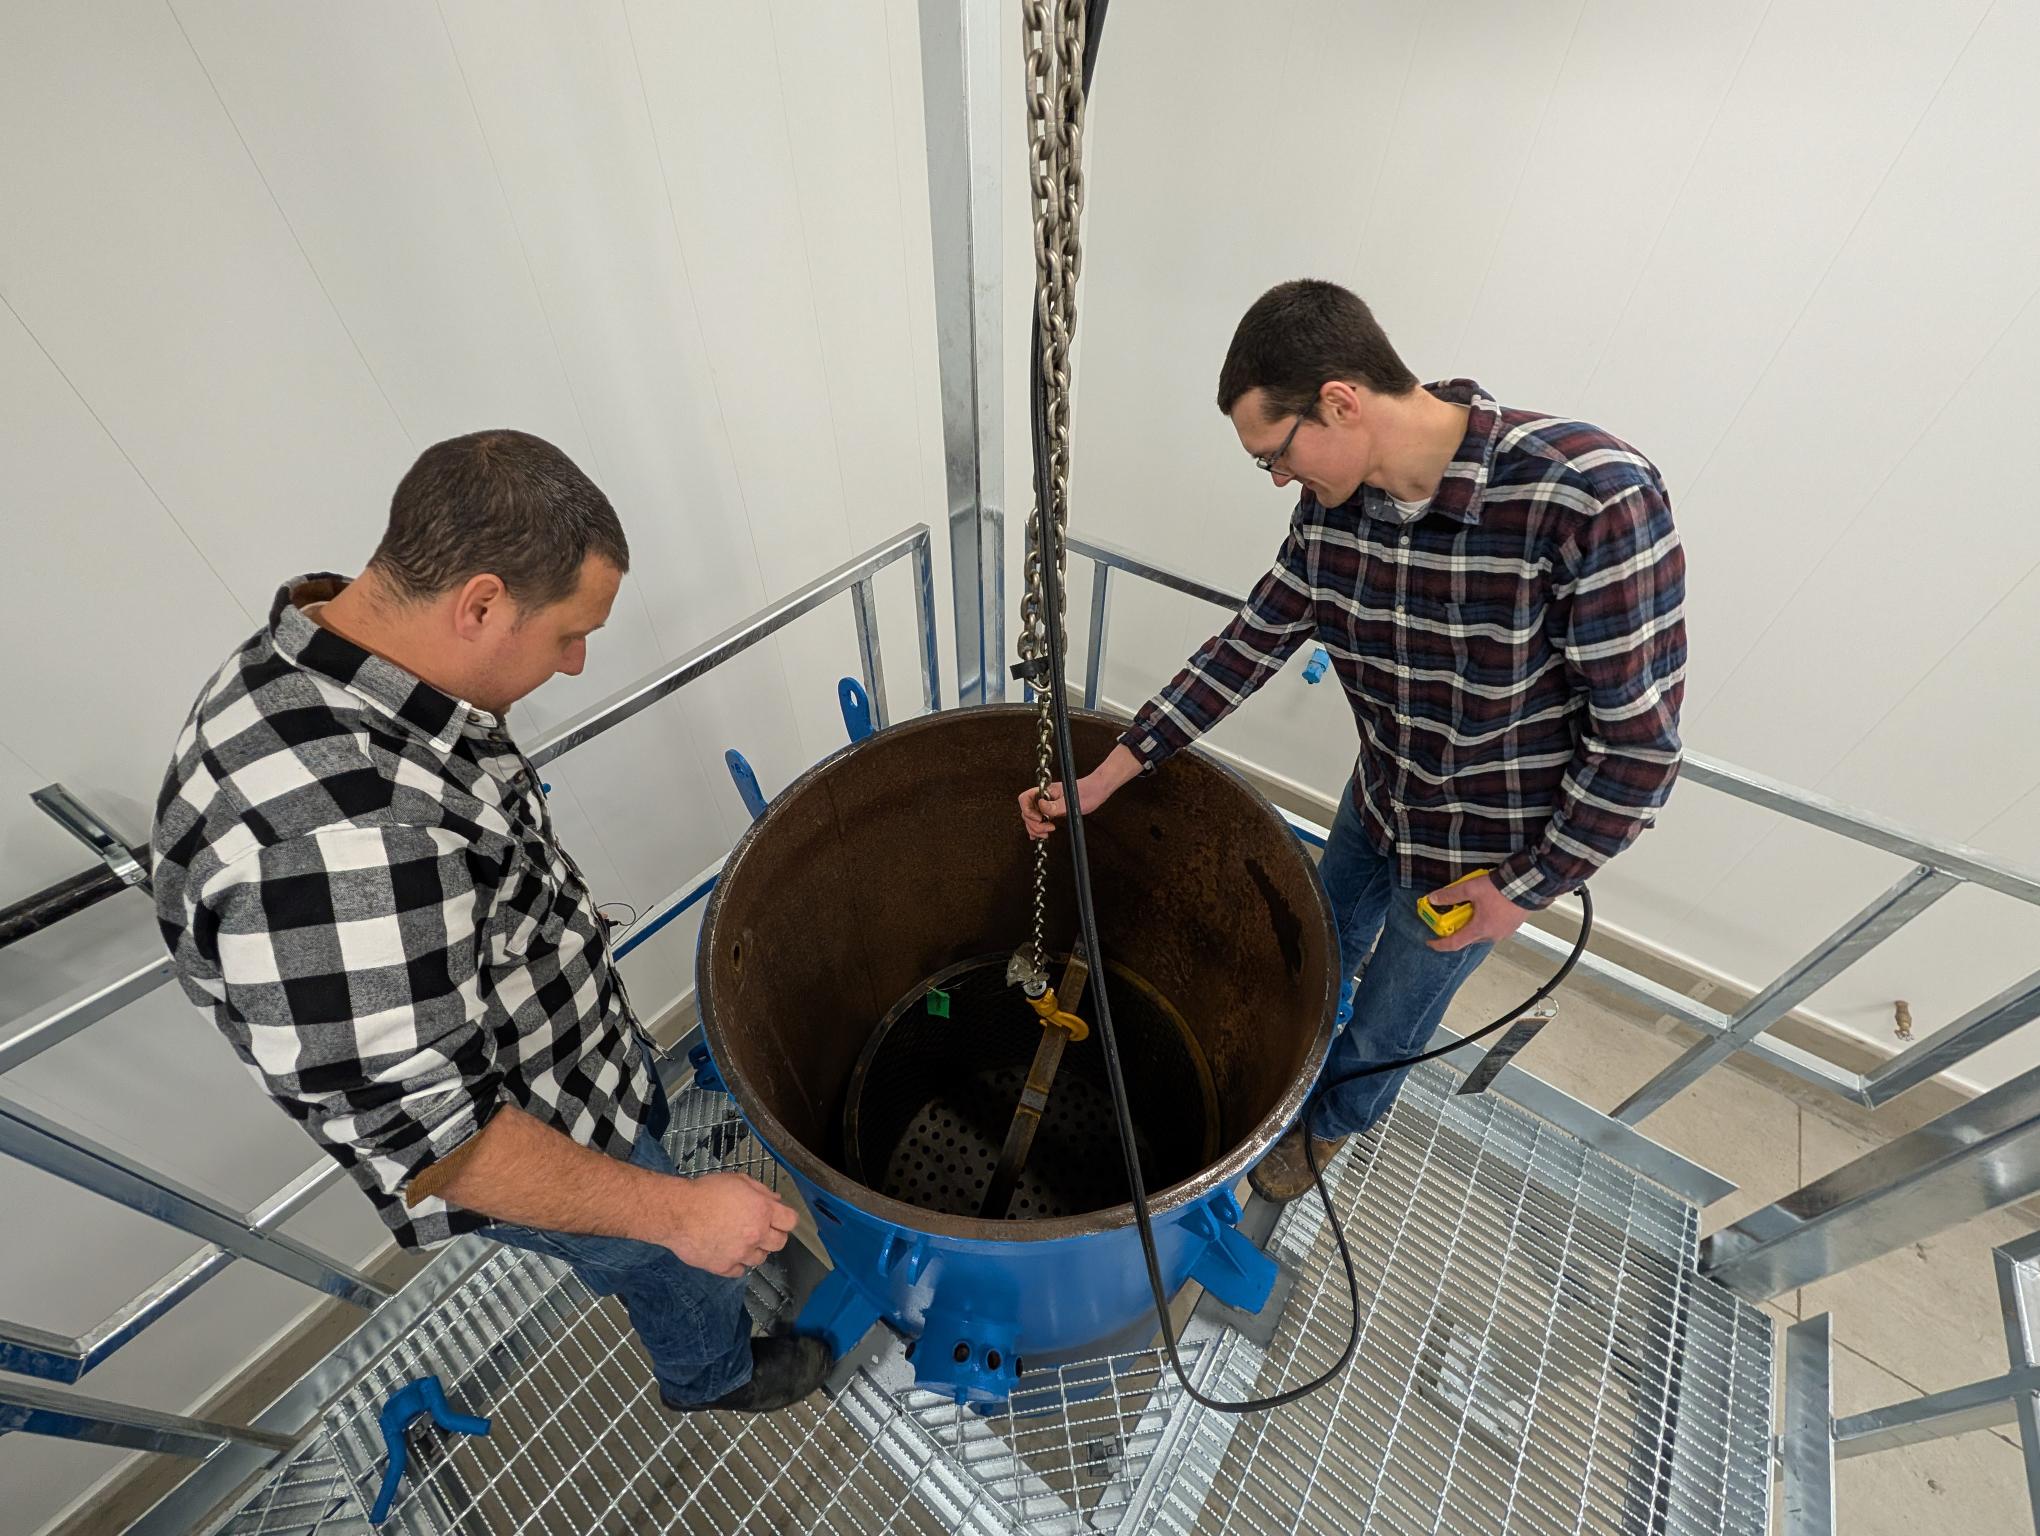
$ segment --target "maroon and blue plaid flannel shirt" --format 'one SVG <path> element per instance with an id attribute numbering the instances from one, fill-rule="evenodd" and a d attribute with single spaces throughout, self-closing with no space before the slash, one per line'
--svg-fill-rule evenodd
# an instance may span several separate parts
<path id="1" fill-rule="evenodd" d="M 1434 498 L 1412 519 L 1373 486 L 1333 509 L 1304 494 L 1277 562 L 1239 612 L 1138 715 L 1123 740 L 1150 768 L 1212 728 L 1313 638 L 1331 654 L 1360 729 L 1354 796 L 1371 843 L 1396 862 L 1403 885 L 1428 891 L 1486 865 L 1505 896 L 1534 909 L 1579 886 L 1649 825 L 1669 794 L 1682 756 L 1678 725 L 1686 660 L 1683 553 L 1658 470 L 1631 447 L 1593 426 L 1500 406 L 1470 380 L 1428 385 L 1434 395 L 1471 407 L 1466 435 Z"/>

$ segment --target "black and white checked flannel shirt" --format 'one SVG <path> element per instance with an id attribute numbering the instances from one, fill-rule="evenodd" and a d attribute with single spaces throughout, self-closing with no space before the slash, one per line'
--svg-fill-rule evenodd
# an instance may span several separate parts
<path id="1" fill-rule="evenodd" d="M 1334 509 L 1304 493 L 1279 558 L 1240 611 L 1139 714 L 1121 740 L 1150 768 L 1212 728 L 1313 638 L 1330 653 L 1360 729 L 1354 799 L 1371 844 L 1396 862 L 1404 886 L 1432 890 L 1486 866 L 1505 897 L 1536 909 L 1578 886 L 1649 826 L 1671 791 L 1683 754 L 1678 721 L 1685 677 L 1684 556 L 1659 471 L 1630 445 L 1591 425 L 1499 405 L 1470 379 L 1427 385 L 1434 396 L 1470 407 L 1466 433 L 1433 498 L 1413 516 L 1371 485 Z"/>
<path id="2" fill-rule="evenodd" d="M 202 691 L 182 732 L 158 802 L 152 845 L 158 922 L 185 991 L 211 1017 L 269 1094 L 353 1175 L 402 1244 L 418 1249 L 485 1226 L 487 1218 L 428 1196 L 406 1207 L 406 1183 L 472 1137 L 500 1104 L 513 1104 L 585 1146 L 627 1159 L 657 1084 L 598 914 L 579 869 L 556 841 L 538 777 L 497 716 L 449 696 L 315 623 L 301 607 L 333 597 L 344 578 L 308 575 L 279 591 L 267 628 L 246 642 Z"/>

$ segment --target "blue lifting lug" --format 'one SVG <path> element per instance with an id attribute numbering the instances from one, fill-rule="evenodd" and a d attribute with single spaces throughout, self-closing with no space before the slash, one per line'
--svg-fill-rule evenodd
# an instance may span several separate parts
<path id="1" fill-rule="evenodd" d="M 1221 1224 L 1228 1226 L 1237 1225 L 1243 1213 L 1243 1209 L 1233 1191 L 1227 1187 L 1214 1193 L 1208 1203 L 1210 1208 Z"/>
<path id="2" fill-rule="evenodd" d="M 707 1091 L 724 1093 L 728 1091 L 706 1043 L 695 1044 L 688 1052 L 688 1060 L 695 1070 L 695 1086 Z"/>
<path id="3" fill-rule="evenodd" d="M 883 1246 L 879 1262 L 879 1269 L 888 1275 L 896 1273 L 908 1284 L 918 1283 L 931 1257 L 927 1236 L 904 1229 L 894 1229 L 888 1235 Z"/>
<path id="4" fill-rule="evenodd" d="M 1239 1219 L 1240 1208 L 1230 1191 L 1222 1191 L 1185 1223 L 1186 1229 L 1205 1239 L 1205 1249 L 1192 1266 L 1188 1276 L 1223 1303 L 1246 1313 L 1257 1313 L 1267 1303 L 1279 1272 L 1279 1265 L 1232 1225 Z"/>
<path id="5" fill-rule="evenodd" d="M 742 801 L 753 821 L 764 815 L 767 805 L 767 801 L 754 771 L 742 754 L 733 748 L 724 753 L 726 766 Z"/>
<path id="6" fill-rule="evenodd" d="M 856 679 L 844 677 L 838 683 L 838 697 L 849 741 L 854 744 L 870 736 L 874 729 L 871 701 L 867 692 Z"/>

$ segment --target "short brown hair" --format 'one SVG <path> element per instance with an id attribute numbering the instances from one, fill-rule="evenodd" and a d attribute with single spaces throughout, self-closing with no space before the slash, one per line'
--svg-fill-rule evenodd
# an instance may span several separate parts
<path id="1" fill-rule="evenodd" d="M 1255 301 L 1238 325 L 1219 375 L 1217 404 L 1227 416 L 1247 391 L 1262 389 L 1270 418 L 1312 412 L 1323 385 L 1335 379 L 1359 384 L 1379 394 L 1401 396 L 1417 387 L 1417 378 L 1402 361 L 1364 301 L 1345 288 L 1328 281 L 1305 279 L 1278 284 Z"/>
<path id="2" fill-rule="evenodd" d="M 435 598 L 480 573 L 497 575 L 520 605 L 539 609 L 573 594 L 586 558 L 595 554 L 627 572 L 630 552 L 621 524 L 609 501 L 564 452 L 541 438 L 515 430 L 495 429 L 446 440 L 425 450 L 400 482 L 392 500 L 388 528 L 370 563 L 406 598 Z"/>

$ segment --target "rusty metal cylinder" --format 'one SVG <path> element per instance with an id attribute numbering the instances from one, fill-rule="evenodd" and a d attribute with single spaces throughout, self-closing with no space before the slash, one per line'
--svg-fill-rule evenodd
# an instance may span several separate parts
<path id="1" fill-rule="evenodd" d="M 705 918 L 696 973 L 704 1034 L 718 1070 L 753 1129 L 822 1209 L 914 1238 L 925 1271 L 929 1242 L 973 1251 L 1115 1233 L 1132 1242 L 1130 1204 L 999 1221 L 912 1205 L 852 1177 L 843 1141 L 846 1100 L 875 1032 L 932 980 L 1026 943 L 1031 935 L 1032 857 L 1015 798 L 1033 780 L 1037 717 L 1028 707 L 994 706 L 931 715 L 881 731 L 825 760 L 775 798 L 730 854 Z M 1101 943 L 1126 1016 L 1179 1019 L 1198 1067 L 1182 1104 L 1136 1094 L 1138 1119 L 1194 1110 L 1216 1121 L 1198 1132 L 1211 1156 L 1169 1166 L 1170 1184 L 1149 1191 L 1158 1224 L 1227 1192 L 1296 1117 L 1329 1047 L 1338 994 L 1337 938 L 1310 860 L 1278 813 L 1234 771 L 1192 751 L 1128 786 L 1085 821 Z M 1017 1324 L 1016 1348 L 1075 1344 L 1135 1303 L 1144 1289 L 1137 1246 L 1109 1254 L 1131 1288 L 1087 1318 Z M 1069 951 L 1077 928 L 1066 832 L 1052 839 L 1048 944 Z M 893 1275 L 870 1281 L 878 1312 L 912 1334 L 940 1304 Z M 1096 764 L 1123 727 L 1095 713 L 1073 715 L 1078 762 Z M 902 1237 L 888 1236 L 877 1262 L 897 1261 Z M 1103 1050 L 1097 1029 L 1066 1055 Z M 1146 1009 L 1126 973 L 1151 992 Z M 1090 1126 L 1116 1148 L 1115 1128 Z"/>

